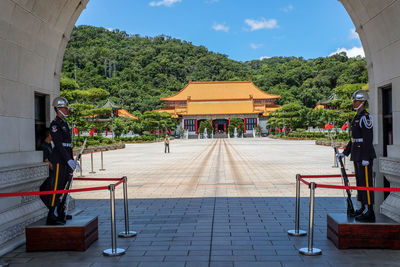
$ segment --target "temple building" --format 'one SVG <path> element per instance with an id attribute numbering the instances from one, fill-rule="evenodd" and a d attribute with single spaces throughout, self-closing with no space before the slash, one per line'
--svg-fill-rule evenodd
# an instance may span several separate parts
<path id="1" fill-rule="evenodd" d="M 245 81 L 228 81 L 206 82 L 195 82 L 191 81 L 180 91 L 172 96 L 161 98 L 167 107 L 157 110 L 159 112 L 168 112 L 174 117 L 180 119 L 180 127 L 188 131 L 189 135 L 197 135 L 201 121 L 210 120 L 214 128 L 214 133 L 227 133 L 228 126 L 231 118 L 240 118 L 244 120 L 245 134 L 253 134 L 253 129 L 260 125 L 264 132 L 266 129 L 266 121 L 270 113 L 280 107 L 274 103 L 281 96 L 269 94 L 256 87 L 251 80 Z"/>

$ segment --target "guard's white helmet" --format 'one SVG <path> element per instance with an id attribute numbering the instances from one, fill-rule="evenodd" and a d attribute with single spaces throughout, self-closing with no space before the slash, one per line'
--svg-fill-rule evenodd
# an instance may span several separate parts
<path id="1" fill-rule="evenodd" d="M 365 90 L 358 90 L 354 92 L 352 96 L 352 100 L 353 102 L 356 101 L 368 101 L 369 97 L 368 96 L 368 92 Z"/>
<path id="2" fill-rule="evenodd" d="M 58 108 L 65 108 L 69 109 L 69 103 L 67 99 L 63 97 L 56 97 L 53 101 L 53 107 Z"/>

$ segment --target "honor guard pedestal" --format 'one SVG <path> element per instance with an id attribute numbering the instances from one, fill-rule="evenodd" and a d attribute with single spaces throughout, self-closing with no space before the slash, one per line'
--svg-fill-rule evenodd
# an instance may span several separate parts
<path id="1" fill-rule="evenodd" d="M 74 216 L 72 220 L 67 220 L 66 225 L 46 225 L 46 218 L 43 219 L 26 227 L 26 249 L 28 252 L 37 251 L 62 251 L 66 250 L 85 251 L 92 243 L 98 239 L 98 217 Z"/>
<path id="2" fill-rule="evenodd" d="M 400 224 L 381 214 L 376 214 L 376 222 L 366 223 L 358 222 L 353 218 L 348 218 L 346 214 L 333 213 L 335 214 L 327 214 L 327 236 L 335 245 L 338 249 L 361 248 L 379 248 L 400 249 Z"/>

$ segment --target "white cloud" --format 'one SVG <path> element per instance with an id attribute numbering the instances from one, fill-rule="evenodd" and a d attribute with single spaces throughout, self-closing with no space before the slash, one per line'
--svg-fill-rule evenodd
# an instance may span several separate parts
<path id="1" fill-rule="evenodd" d="M 216 31 L 220 31 L 229 32 L 230 28 L 224 24 L 219 24 L 215 23 L 212 27 L 212 29 L 214 29 Z"/>
<path id="2" fill-rule="evenodd" d="M 253 31 L 263 29 L 270 29 L 279 28 L 278 23 L 276 19 L 271 19 L 267 20 L 264 18 L 263 18 L 260 20 L 246 19 L 245 22 L 249 27 L 250 25 L 250 31 Z"/>
<path id="3" fill-rule="evenodd" d="M 105 29 L 111 32 L 115 29 L 112 28 L 107 28 Z"/>
<path id="4" fill-rule="evenodd" d="M 178 3 L 182 1 L 183 0 L 164 0 L 160 1 L 153 1 L 149 3 L 149 5 L 154 7 L 156 6 L 160 6 L 164 5 L 165 6 L 170 7 L 176 3 Z"/>
<path id="5" fill-rule="evenodd" d="M 365 55 L 364 51 L 362 47 L 353 47 L 350 49 L 342 48 L 338 48 L 336 51 L 336 52 L 330 54 L 329 56 L 343 52 L 346 52 L 347 56 L 351 58 L 353 57 L 362 56 L 360 57 L 365 57 Z"/>
<path id="6" fill-rule="evenodd" d="M 263 56 L 258 59 L 260 60 L 272 58 L 267 56 Z"/>
<path id="7" fill-rule="evenodd" d="M 283 8 L 282 7 L 282 12 L 283 10 L 286 14 L 287 13 L 293 10 L 294 8 L 295 7 L 291 4 L 287 6 Z"/>
<path id="8" fill-rule="evenodd" d="M 264 45 L 262 44 L 258 44 L 252 43 L 251 42 L 250 47 L 255 50 L 262 47 Z"/>
<path id="9" fill-rule="evenodd" d="M 352 28 L 351 30 L 350 28 L 349 39 L 359 39 L 359 35 L 358 34 L 355 30 L 355 28 Z"/>

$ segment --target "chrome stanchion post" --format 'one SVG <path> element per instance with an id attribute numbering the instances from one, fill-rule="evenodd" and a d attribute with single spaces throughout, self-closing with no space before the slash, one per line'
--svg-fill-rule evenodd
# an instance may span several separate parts
<path id="1" fill-rule="evenodd" d="M 82 163 L 82 155 L 79 160 L 80 162 L 80 177 L 85 177 L 83 176 Z"/>
<path id="2" fill-rule="evenodd" d="M 123 183 L 123 187 L 124 203 L 125 224 L 125 230 L 126 231 L 120 232 L 118 236 L 123 238 L 127 238 L 136 236 L 138 234 L 134 231 L 130 231 L 129 228 L 129 217 L 128 202 L 127 183 L 127 178 L 126 176 L 122 178 L 124 179 Z"/>
<path id="3" fill-rule="evenodd" d="M 314 205 L 315 191 L 316 185 L 314 182 L 310 182 L 310 196 L 309 217 L 309 228 L 308 233 L 309 231 L 308 242 L 308 247 L 299 249 L 299 253 L 304 255 L 309 256 L 321 255 L 322 253 L 321 249 L 315 248 L 313 246 L 313 237 L 314 217 Z"/>
<path id="4" fill-rule="evenodd" d="M 98 170 L 101 171 L 105 171 L 104 167 L 103 166 L 103 149 L 101 149 L 101 169 Z"/>
<path id="5" fill-rule="evenodd" d="M 297 173 L 296 178 L 296 201 L 295 220 L 295 229 L 293 230 L 288 230 L 288 235 L 293 236 L 303 236 L 307 234 L 307 232 L 299 229 L 300 219 L 300 179 L 301 175 Z"/>
<path id="6" fill-rule="evenodd" d="M 93 167 L 93 151 L 91 151 L 91 170 L 92 171 L 88 172 L 92 174 L 97 172 L 94 172 Z"/>
<path id="7" fill-rule="evenodd" d="M 117 248 L 116 241 L 116 233 L 115 212 L 115 187 L 114 183 L 109 185 L 110 197 L 110 201 L 111 221 L 111 234 L 112 248 L 104 250 L 103 253 L 104 256 L 119 256 L 125 254 L 125 249 Z"/>

